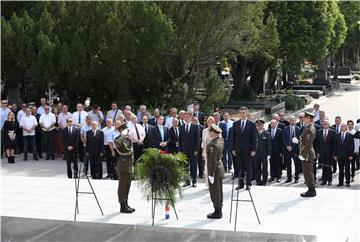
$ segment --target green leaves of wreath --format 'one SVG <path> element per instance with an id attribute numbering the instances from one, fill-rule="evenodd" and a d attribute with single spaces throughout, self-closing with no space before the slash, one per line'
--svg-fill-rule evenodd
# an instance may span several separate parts
<path id="1" fill-rule="evenodd" d="M 156 197 L 159 198 L 171 199 L 175 203 L 177 194 L 182 198 L 181 189 L 181 184 L 188 178 L 187 165 L 187 157 L 184 153 L 170 154 L 163 154 L 160 150 L 153 148 L 149 148 L 144 151 L 144 153 L 137 162 L 135 166 L 135 177 L 139 180 L 139 184 L 142 188 L 147 200 L 151 200 L 152 191 Z"/>

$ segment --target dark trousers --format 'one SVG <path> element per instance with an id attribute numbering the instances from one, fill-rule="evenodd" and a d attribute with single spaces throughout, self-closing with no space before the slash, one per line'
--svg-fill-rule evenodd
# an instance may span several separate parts
<path id="1" fill-rule="evenodd" d="M 189 163 L 188 166 L 189 171 L 190 169 L 190 175 L 192 179 L 192 182 L 196 183 L 197 169 L 197 158 L 198 157 L 194 156 L 194 151 L 186 151 L 188 152 L 183 152 L 187 155 Z"/>
<path id="2" fill-rule="evenodd" d="M 198 154 L 197 158 L 199 173 L 199 177 L 202 177 L 204 173 L 204 161 L 202 157 L 202 150 L 201 148 Z"/>
<path id="3" fill-rule="evenodd" d="M 89 166 L 89 156 L 85 151 L 85 147 L 83 147 L 84 152 L 83 161 L 84 165 L 84 169 L 83 170 L 85 175 L 87 175 Z"/>
<path id="4" fill-rule="evenodd" d="M 301 160 L 302 166 L 302 168 L 305 181 L 306 186 L 310 189 L 314 189 L 315 187 L 315 182 L 313 172 L 313 163 L 309 161 L 303 160 L 302 162 Z"/>
<path id="5" fill-rule="evenodd" d="M 17 128 L 16 133 L 16 140 L 19 154 L 20 153 L 22 153 L 24 149 L 24 143 L 23 134 L 23 130 L 19 128 Z"/>
<path id="6" fill-rule="evenodd" d="M 268 162 L 266 158 L 267 157 L 256 157 L 254 161 L 254 173 L 255 179 L 257 184 L 265 185 L 268 177 Z"/>
<path id="7" fill-rule="evenodd" d="M 332 167 L 322 166 L 322 181 L 325 182 L 332 182 Z M 325 154 L 319 153 L 319 162 L 325 164 L 332 165 L 332 158 L 330 154 L 324 153 Z"/>
<path id="8" fill-rule="evenodd" d="M 72 173 L 73 175 L 71 164 L 73 164 L 74 172 L 74 177 L 77 177 L 78 167 L 77 155 L 77 151 L 76 149 L 74 150 L 70 150 L 72 151 L 66 150 L 64 151 L 66 160 L 67 170 L 67 174 L 68 178 L 72 178 Z"/>
<path id="9" fill-rule="evenodd" d="M 107 171 L 108 176 L 112 178 L 116 177 L 115 176 L 114 158 L 111 154 L 111 150 L 109 145 L 105 145 L 105 156 Z"/>
<path id="10" fill-rule="evenodd" d="M 235 178 L 239 177 L 239 163 L 236 156 L 233 155 L 231 151 L 231 153 L 232 158 L 234 169 L 234 176 Z"/>
<path id="11" fill-rule="evenodd" d="M 30 144 L 32 148 L 33 159 L 36 160 L 37 160 L 37 155 L 36 144 L 35 135 L 30 135 L 32 136 L 23 136 L 24 152 L 24 160 L 27 160 L 28 156 L 28 145 Z"/>
<path id="12" fill-rule="evenodd" d="M 1 141 L 2 141 L 0 145 L 1 145 L 1 157 L 3 157 L 4 149 L 5 151 L 4 143 L 6 142 L 2 142 L 5 140 L 5 136 L 3 130 L 1 130 Z M 5 155 L 6 157 L 6 152 Z"/>
<path id="13" fill-rule="evenodd" d="M 134 153 L 134 165 L 136 162 L 140 157 L 143 153 L 143 145 L 141 145 L 137 143 L 133 143 Z"/>
<path id="14" fill-rule="evenodd" d="M 356 163 L 358 157 L 357 156 L 359 155 L 355 154 L 354 154 L 353 158 L 350 162 L 351 168 L 351 177 L 353 178 L 355 177 Z"/>
<path id="15" fill-rule="evenodd" d="M 297 156 L 296 156 L 287 150 L 285 150 L 284 155 L 284 159 L 286 166 L 287 174 L 287 178 L 291 180 L 292 178 L 292 160 L 294 161 L 295 171 L 295 179 L 297 179 L 299 178 L 300 168 L 300 162 Z"/>
<path id="16" fill-rule="evenodd" d="M 119 182 L 118 185 L 118 199 L 119 203 L 121 203 L 127 200 L 128 200 L 128 196 L 131 184 L 131 173 L 127 173 L 119 172 L 119 169 L 117 169 L 117 174 Z"/>
<path id="17" fill-rule="evenodd" d="M 41 158 L 42 158 L 43 146 L 43 141 L 42 137 L 43 137 L 41 129 L 40 131 L 36 131 L 35 136 L 36 147 L 38 156 Z"/>
<path id="18" fill-rule="evenodd" d="M 223 155 L 222 159 L 225 171 L 228 170 L 230 170 L 232 167 L 233 162 L 232 155 L 232 154 L 229 148 L 229 144 L 228 141 L 225 141 L 224 149 L 223 151 Z"/>
<path id="19" fill-rule="evenodd" d="M 337 170 L 337 163 L 338 163 L 334 158 L 332 163 L 333 167 L 333 172 L 335 173 Z"/>
<path id="20" fill-rule="evenodd" d="M 350 182 L 350 160 L 348 160 L 348 157 L 338 157 L 339 173 L 339 183 L 342 184 L 343 184 L 344 180 L 344 174 L 345 176 L 346 184 L 349 184 Z"/>
<path id="21" fill-rule="evenodd" d="M 47 157 L 53 157 L 54 155 L 54 148 L 55 134 L 55 130 L 50 130 L 52 131 L 42 131 L 42 134 L 41 134 L 44 146 L 44 147 L 46 154 Z"/>
<path id="22" fill-rule="evenodd" d="M 212 185 L 209 181 L 209 185 L 210 197 L 213 204 L 214 208 L 222 208 L 223 204 L 223 187 L 222 185 L 223 177 L 214 177 L 214 182 Z"/>
<path id="23" fill-rule="evenodd" d="M 102 159 L 100 155 L 101 154 L 89 154 L 90 167 L 91 171 L 91 177 L 94 179 L 102 179 Z"/>
<path id="24" fill-rule="evenodd" d="M 281 158 L 279 153 L 273 153 L 271 154 L 270 163 L 270 175 L 272 179 L 281 179 L 281 172 Z"/>
<path id="25" fill-rule="evenodd" d="M 85 147 L 84 147 L 82 142 L 80 138 L 79 137 L 78 152 L 78 157 L 80 161 L 80 162 L 84 162 L 85 154 Z"/>
<path id="26" fill-rule="evenodd" d="M 251 159 L 250 155 L 245 155 L 242 154 L 238 155 L 238 166 L 240 179 L 239 177 L 239 184 L 242 185 L 244 184 L 244 180 L 240 178 L 245 178 L 245 173 L 246 175 L 246 183 L 247 185 L 251 185 L 251 183 L 253 175 L 253 171 L 252 157 Z"/>

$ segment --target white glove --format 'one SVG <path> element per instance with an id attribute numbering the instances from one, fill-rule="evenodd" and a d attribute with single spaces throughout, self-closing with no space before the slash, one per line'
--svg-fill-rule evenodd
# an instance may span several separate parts
<path id="1" fill-rule="evenodd" d="M 214 182 L 214 177 L 212 176 L 208 176 L 209 181 L 212 185 Z"/>
<path id="2" fill-rule="evenodd" d="M 294 144 L 298 144 L 298 140 L 295 136 L 294 138 L 293 136 L 292 141 Z"/>
<path id="3" fill-rule="evenodd" d="M 298 156 L 298 158 L 302 161 L 306 159 L 301 155 Z"/>
<path id="4" fill-rule="evenodd" d="M 268 155 L 267 158 L 268 163 L 269 162 L 271 157 L 271 156 Z"/>

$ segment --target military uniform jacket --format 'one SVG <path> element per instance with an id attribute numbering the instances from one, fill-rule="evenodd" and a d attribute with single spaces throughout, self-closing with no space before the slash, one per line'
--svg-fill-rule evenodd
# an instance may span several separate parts
<path id="1" fill-rule="evenodd" d="M 207 161 L 208 175 L 210 176 L 219 177 L 223 177 L 224 175 L 224 169 L 223 164 L 221 159 L 222 157 L 224 147 L 224 143 L 223 138 L 219 137 L 215 137 L 217 138 L 212 139 L 206 147 L 207 157 Z"/>
<path id="2" fill-rule="evenodd" d="M 259 133 L 258 131 L 257 134 L 258 144 L 256 152 L 256 157 L 266 159 L 266 157 L 271 155 L 271 136 L 269 132 L 265 130 L 264 130 Z"/>
<path id="3" fill-rule="evenodd" d="M 133 158 L 134 160 L 133 144 L 128 135 L 126 135 L 122 134 L 114 140 L 114 145 L 117 155 L 118 165 L 117 163 L 120 172 L 123 173 L 132 173 L 133 169 Z"/>
<path id="4" fill-rule="evenodd" d="M 310 125 L 305 126 L 300 136 L 300 154 L 304 159 L 308 161 L 312 161 L 316 158 L 315 153 L 315 151 L 313 147 L 313 143 L 316 137 L 316 131 L 313 125 L 312 124 L 308 124 Z"/>

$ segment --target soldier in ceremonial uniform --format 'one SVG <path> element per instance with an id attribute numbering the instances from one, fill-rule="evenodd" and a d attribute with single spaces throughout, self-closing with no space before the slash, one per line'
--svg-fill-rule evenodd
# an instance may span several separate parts
<path id="1" fill-rule="evenodd" d="M 128 130 L 126 124 L 122 124 L 119 128 L 120 135 L 114 139 L 114 148 L 116 152 L 117 164 L 117 174 L 119 182 L 118 187 L 118 199 L 121 206 L 120 212 L 125 213 L 131 213 L 136 210 L 132 208 L 128 205 L 128 196 L 131 184 L 131 178 L 133 170 L 134 155 L 133 144 L 131 140 L 128 135 Z"/>
<path id="2" fill-rule="evenodd" d="M 268 177 L 268 163 L 270 162 L 271 152 L 271 138 L 270 133 L 266 130 L 264 128 L 265 121 L 263 120 L 256 120 L 256 124 L 258 132 L 257 134 L 258 144 L 256 151 L 256 153 L 254 163 L 254 172 L 257 186 L 258 185 L 266 185 L 266 184 Z"/>
<path id="3" fill-rule="evenodd" d="M 224 175 L 224 169 L 222 160 L 221 160 L 223 152 L 224 146 L 224 142 L 222 137 L 219 137 L 219 134 L 223 131 L 216 125 L 212 123 L 209 133 L 210 138 L 212 139 L 206 147 L 207 157 L 207 166 L 209 183 L 209 187 L 210 195 L 215 211 L 207 215 L 207 218 L 214 219 L 218 219 L 222 218 L 223 193 L 222 183 Z"/>
<path id="4" fill-rule="evenodd" d="M 313 124 L 314 114 L 305 111 L 305 116 L 304 123 L 305 121 L 305 126 L 300 136 L 300 150 L 299 159 L 301 160 L 303 173 L 305 181 L 306 186 L 308 187 L 308 191 L 301 193 L 301 197 L 312 197 L 316 196 L 315 186 L 315 182 L 313 172 L 313 162 L 315 158 L 315 151 L 313 147 L 313 143 L 316 136 L 316 130 Z"/>

